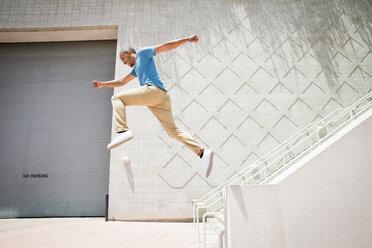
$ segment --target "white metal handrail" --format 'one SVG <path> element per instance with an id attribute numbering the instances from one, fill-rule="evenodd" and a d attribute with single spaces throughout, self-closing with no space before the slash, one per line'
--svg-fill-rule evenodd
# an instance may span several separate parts
<path id="1" fill-rule="evenodd" d="M 340 108 L 333 111 L 321 120 L 312 123 L 294 134 L 281 145 L 274 149 L 261 159 L 255 162 L 256 166 L 264 164 L 266 161 L 266 165 L 258 171 L 252 174 L 252 169 L 248 167 L 244 169 L 236 175 L 225 182 L 207 194 L 197 200 L 193 200 L 193 216 L 194 222 L 197 226 L 198 233 L 198 237 L 200 240 L 199 227 L 199 209 L 207 209 L 215 205 L 220 202 L 223 209 L 224 191 L 226 185 L 231 185 L 237 183 L 241 178 L 244 181 L 239 184 L 248 184 L 248 182 L 256 177 L 260 179 L 258 183 L 265 183 L 274 178 L 304 155 L 310 151 L 322 141 L 323 142 L 359 115 L 372 106 L 372 91 L 353 104 L 347 108 L 341 109 Z M 323 129 L 329 125 L 327 129 L 332 127 L 333 123 L 346 116 L 349 115 L 348 119 L 337 126 L 323 137 L 319 137 L 319 126 Z M 306 142 L 310 142 L 303 151 L 302 149 L 296 156 L 296 152 L 292 153 L 300 144 Z M 283 163 L 275 168 L 270 170 L 274 163 L 280 161 L 279 160 L 283 158 Z M 268 164 L 268 158 L 270 158 L 277 154 L 279 151 L 283 152 Z M 289 161 L 285 162 L 285 157 L 287 154 L 291 157 Z M 288 146 L 292 141 L 296 141 L 294 145 L 290 148 Z M 363 107 L 359 106 L 367 100 L 367 104 Z M 297 140 L 306 134 L 305 138 L 300 141 Z M 313 139 L 314 135 L 317 138 L 313 144 Z M 359 111 L 355 114 L 352 112 Z M 247 175 L 249 178 L 244 179 Z M 281 151 L 284 147 L 285 151 Z M 264 174 L 263 178 L 260 176 Z M 209 203 L 212 199 L 214 201 Z M 209 214 L 210 212 L 205 213 Z"/>
<path id="2" fill-rule="evenodd" d="M 236 183 L 244 175 L 251 170 L 248 166 L 240 172 L 229 179 L 205 195 L 198 199 L 192 200 L 193 204 L 193 221 L 196 226 L 200 225 L 199 224 L 199 213 L 198 215 L 199 210 L 207 208 L 206 202 L 210 201 L 219 194 L 223 191 L 224 186 Z M 309 124 L 286 140 L 284 143 L 275 148 L 262 158 L 258 159 L 254 164 L 258 165 L 262 164 L 270 158 L 277 154 L 281 150 L 279 149 L 287 148 L 288 144 L 293 141 L 297 139 L 310 129 L 315 127 L 332 116 L 343 109 L 339 108 L 333 111 L 327 115 L 322 119 L 315 122 Z M 219 195 L 217 201 L 223 198 Z M 197 227 L 198 231 L 200 229 Z"/>
<path id="3" fill-rule="evenodd" d="M 198 199 L 192 200 L 193 204 L 193 220 L 194 224 L 199 224 L 197 212 L 201 209 L 205 209 L 205 203 L 213 199 L 217 194 L 221 194 L 221 192 L 226 185 L 233 184 L 237 181 L 243 177 L 241 176 L 245 174 L 251 169 L 247 167 L 214 189 Z M 254 164 L 259 165 L 263 163 L 278 153 L 282 149 L 288 146 L 288 142 L 289 143 L 297 139 L 310 129 L 318 125 L 325 120 L 341 110 L 343 109 L 338 108 L 332 112 L 322 119 L 315 122 L 311 123 L 293 135 L 282 144 L 275 148 L 267 154 L 262 158 L 258 159 Z"/>
<path id="4" fill-rule="evenodd" d="M 195 223 L 198 235 L 198 240 L 200 241 L 199 217 L 199 209 L 207 209 L 213 206 L 219 202 L 223 205 L 223 192 L 225 188 L 224 186 L 234 184 L 241 179 L 243 174 L 244 175 L 248 173 L 246 172 L 250 172 L 250 168 L 245 168 L 238 174 L 240 175 L 231 178 L 221 185 L 208 194 L 207 193 L 208 197 L 203 197 L 199 199 L 206 198 L 206 200 L 198 202 L 194 200 L 193 209 L 193 215 L 194 225 Z M 333 115 L 342 109 L 336 109 L 321 120 L 315 122 L 308 125 L 299 132 L 292 136 L 283 144 L 274 149 L 268 154 L 262 158 L 257 161 L 256 160 L 256 164 L 262 164 L 277 153 L 283 147 L 287 148 L 289 143 L 297 139 L 310 129 L 316 127 L 316 125 L 322 122 L 326 119 Z M 206 203 L 213 200 L 214 201 L 208 204 Z"/>
<path id="5" fill-rule="evenodd" d="M 220 222 L 222 225 L 224 222 L 224 220 L 217 215 L 223 213 L 223 209 L 221 210 L 214 212 L 210 212 L 203 214 L 203 219 L 202 217 L 203 223 L 203 237 L 204 247 L 207 248 L 206 235 L 206 226 L 207 218 L 209 217 L 214 218 Z"/>
<path id="6" fill-rule="evenodd" d="M 272 150 L 262 158 L 258 159 L 255 163 L 260 163 L 258 162 L 264 161 L 268 158 L 274 155 L 279 150 L 288 143 L 296 139 L 299 135 L 303 135 L 304 132 L 310 129 L 328 118 L 337 112 L 342 110 L 342 108 L 338 108 L 333 111 L 327 115 L 322 119 L 315 122 L 309 124 L 300 130 L 298 131 L 289 138 L 282 144 L 278 146 Z M 214 189 L 201 197 L 202 198 L 194 199 L 191 201 L 195 203 L 200 202 L 206 199 L 211 195 L 212 195 L 222 189 L 227 183 L 231 178 L 230 179 L 218 186 Z M 245 171 L 250 168 L 247 167 L 240 172 L 241 173 L 245 172 Z"/>
<path id="7" fill-rule="evenodd" d="M 322 138 L 316 141 L 310 146 L 306 149 L 311 151 L 322 143 L 327 139 L 328 139 L 338 132 L 341 129 L 351 122 L 352 119 L 353 121 L 353 118 L 357 117 L 366 110 L 372 107 L 372 102 L 370 103 L 364 107 L 363 107 L 361 111 L 353 115 L 346 121 L 341 124 L 328 133 Z M 274 173 L 272 173 L 269 177 L 264 179 L 262 183 L 266 183 L 270 181 L 270 180 L 274 178 L 295 162 L 299 160 L 299 159 L 303 157 L 302 153 L 301 156 L 294 161 L 290 161 L 290 163 L 284 165 L 277 168 Z M 245 181 L 245 185 L 246 183 L 248 181 Z M 243 183 L 240 184 L 243 185 Z"/>
<path id="8" fill-rule="evenodd" d="M 349 123 L 354 118 L 358 116 L 366 110 L 370 108 L 372 106 L 372 102 L 370 102 L 363 107 L 361 108 L 349 108 L 330 120 L 322 124 L 324 128 L 332 123 L 343 117 L 348 116 L 349 118 L 345 121 L 340 124 L 333 129 L 323 137 L 318 139 L 313 143 L 311 144 L 294 159 L 290 161 L 288 161 L 292 164 L 297 161 L 306 154 L 308 154 L 306 152 L 312 151 L 315 147 L 324 142 L 324 141 L 332 136 L 338 131 Z M 309 138 L 311 142 L 311 137 L 317 135 L 317 130 L 313 132 L 307 137 L 307 139 L 302 140 L 298 143 L 292 149 L 299 145 L 299 144 L 308 141 Z M 278 169 L 282 168 L 284 166 L 280 166 L 274 170 L 275 173 L 271 173 L 270 176 L 272 179 L 277 173 L 278 175 Z M 263 168 L 252 176 L 255 176 L 264 170 L 270 167 L 271 164 Z M 247 184 L 248 180 L 248 179 L 241 183 L 241 185 Z M 356 110 L 360 111 L 356 113 L 355 114 L 351 112 Z M 265 183 L 268 181 L 265 176 L 265 180 L 261 183 Z M 288 165 L 284 163 L 283 163 L 283 165 Z"/>

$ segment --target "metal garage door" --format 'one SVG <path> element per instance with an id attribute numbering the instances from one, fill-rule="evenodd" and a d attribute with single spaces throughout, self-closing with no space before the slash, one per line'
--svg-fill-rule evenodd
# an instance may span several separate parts
<path id="1" fill-rule="evenodd" d="M 105 196 L 108 192 L 109 166 L 109 152 L 105 147 L 110 140 L 112 109 L 110 100 L 113 89 L 92 89 L 91 80 L 110 80 L 114 78 L 116 41 L 92 41 L 90 42 L 29 43 L 19 44 L 0 44 L 0 217 L 63 216 L 105 216 Z"/>

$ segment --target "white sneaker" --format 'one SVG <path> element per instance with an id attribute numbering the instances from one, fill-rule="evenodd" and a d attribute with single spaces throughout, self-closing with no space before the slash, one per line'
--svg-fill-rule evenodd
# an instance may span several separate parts
<path id="1" fill-rule="evenodd" d="M 203 155 L 201 159 L 202 159 L 202 165 L 205 178 L 206 178 L 210 175 L 213 165 L 213 151 L 211 150 L 204 150 Z"/>
<path id="2" fill-rule="evenodd" d="M 113 141 L 109 144 L 108 143 L 107 149 L 111 150 L 112 149 L 117 147 L 133 138 L 133 136 L 130 130 L 128 130 L 122 133 L 117 133 L 116 136 Z"/>

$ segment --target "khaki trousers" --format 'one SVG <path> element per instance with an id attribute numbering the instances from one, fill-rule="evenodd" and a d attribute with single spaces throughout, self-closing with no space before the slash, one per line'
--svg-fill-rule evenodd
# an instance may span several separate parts
<path id="1" fill-rule="evenodd" d="M 202 149 L 198 142 L 191 137 L 191 135 L 176 126 L 174 122 L 171 107 L 171 100 L 168 93 L 154 86 L 150 86 L 146 85 L 116 94 L 112 96 L 113 113 L 115 121 L 115 131 L 118 132 L 128 130 L 125 106 L 147 106 L 149 110 L 153 113 L 169 136 L 178 140 L 186 145 L 191 150 L 198 155 Z"/>

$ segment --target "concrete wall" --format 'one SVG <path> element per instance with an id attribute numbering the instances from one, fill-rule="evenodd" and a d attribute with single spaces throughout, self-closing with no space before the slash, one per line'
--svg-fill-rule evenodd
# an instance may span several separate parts
<path id="1" fill-rule="evenodd" d="M 290 248 L 295 247 L 324 248 L 372 247 L 372 186 L 372 164 L 371 160 L 372 146 L 372 109 L 361 123 L 342 131 L 299 162 L 296 170 L 283 176 L 276 184 L 256 186 L 230 186 L 227 191 L 226 210 L 226 223 L 228 248 L 251 247 L 283 247 Z"/>
<path id="2" fill-rule="evenodd" d="M 367 1 L 317 0 L 307 1 L 279 0 L 263 1 L 255 0 L 179 1 L 151 0 L 125 1 L 110 0 L 30 1 L 15 0 L 0 2 L 0 38 L 5 32 L 24 31 L 31 29 L 66 27 L 118 26 L 118 50 L 129 44 L 136 48 L 159 43 L 197 33 L 200 39 L 199 44 L 188 44 L 173 51 L 155 56 L 160 75 L 167 86 L 172 97 L 173 113 L 177 124 L 191 133 L 203 146 L 212 148 L 216 152 L 214 169 L 208 181 L 202 177 L 198 158 L 178 142 L 169 138 L 149 111 L 141 107 L 129 108 L 128 121 L 135 137 L 131 142 L 111 152 L 110 175 L 110 219 L 182 219 L 191 217 L 191 199 L 199 197 L 278 145 L 294 132 L 315 119 L 320 118 L 335 108 L 347 106 L 372 89 L 372 60 L 371 3 Z M 117 56 L 116 78 L 124 76 L 128 71 Z M 122 156 L 130 156 L 131 166 L 123 167 Z M 139 82 L 135 81 L 116 92 L 138 86 Z M 104 77 L 97 80 L 109 80 Z"/>

